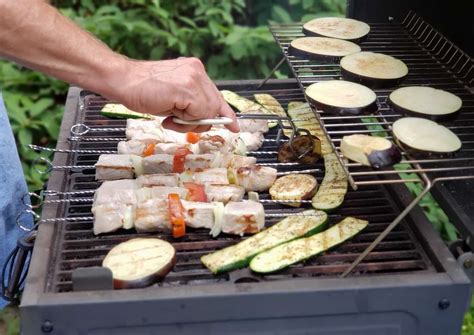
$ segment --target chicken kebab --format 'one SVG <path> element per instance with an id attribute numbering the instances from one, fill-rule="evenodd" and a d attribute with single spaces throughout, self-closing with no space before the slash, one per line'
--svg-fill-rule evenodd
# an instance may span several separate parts
<path id="1" fill-rule="evenodd" d="M 216 236 L 220 233 L 242 235 L 247 233 L 253 234 L 262 230 L 265 224 L 265 214 L 262 204 L 252 201 L 241 201 L 243 196 L 241 189 L 239 193 L 227 192 L 227 197 L 223 198 L 223 194 L 227 185 L 220 187 L 212 185 L 204 190 L 194 183 L 184 183 L 183 187 L 173 186 L 162 186 L 144 187 L 143 180 L 121 180 L 104 182 L 95 193 L 92 211 L 94 215 L 94 235 L 112 232 L 122 228 L 127 229 L 135 228 L 139 232 L 150 232 L 171 231 L 174 237 L 182 237 L 185 233 L 185 227 L 210 229 L 210 234 Z M 205 202 L 216 199 L 220 201 Z"/>

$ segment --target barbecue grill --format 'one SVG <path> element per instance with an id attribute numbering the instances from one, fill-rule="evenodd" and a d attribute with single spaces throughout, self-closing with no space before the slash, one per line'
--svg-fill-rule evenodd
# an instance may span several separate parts
<path id="1" fill-rule="evenodd" d="M 423 185 L 426 192 L 439 180 L 472 178 L 474 156 L 472 139 L 474 96 L 468 89 L 474 77 L 472 60 L 413 12 L 402 22 L 370 23 L 371 32 L 367 41 L 361 44 L 363 50 L 380 51 L 401 58 L 409 67 L 410 73 L 404 84 L 424 84 L 449 90 L 462 97 L 464 104 L 460 117 L 448 125 L 463 140 L 463 150 L 454 158 L 421 158 L 404 153 L 403 160 L 407 165 L 397 170 L 387 169 L 375 170 L 342 160 L 352 187 L 342 206 L 329 215 L 332 224 L 349 215 L 368 220 L 370 226 L 354 238 L 329 252 L 274 274 L 261 276 L 244 269 L 216 276 L 212 275 L 199 261 L 200 256 L 235 243 L 242 238 L 233 236 L 210 237 L 207 231 L 193 230 L 177 242 L 166 234 L 152 234 L 172 242 L 177 251 L 177 263 L 173 270 L 163 281 L 144 289 L 113 290 L 109 289 L 81 289 L 75 281 L 78 269 L 89 268 L 88 275 L 100 281 L 99 268 L 104 257 L 112 247 L 133 237 L 151 235 L 122 231 L 95 237 L 92 232 L 91 196 L 99 184 L 95 179 L 93 166 L 100 153 L 115 152 L 117 141 L 124 138 L 124 121 L 106 119 L 100 115 L 100 109 L 107 101 L 96 94 L 72 87 L 69 91 L 58 143 L 52 163 L 33 255 L 21 304 L 22 328 L 25 334 L 51 333 L 56 334 L 197 334 L 271 334 L 458 334 L 469 299 L 470 281 L 428 221 L 404 184 L 409 181 Z M 334 64 L 324 65 L 291 57 L 286 52 L 289 41 L 301 35 L 301 24 L 271 25 L 271 30 L 296 79 L 255 81 L 217 82 L 219 89 L 227 89 L 249 98 L 256 92 L 270 93 L 286 108 L 289 101 L 305 101 L 303 88 L 316 81 L 339 78 L 339 67 Z M 368 119 L 356 116 L 330 116 L 315 110 L 337 151 L 341 137 L 346 134 L 384 132 L 390 137 L 390 125 L 399 116 L 385 103 L 389 90 L 376 90 L 380 111 Z M 277 163 L 275 153 L 281 141 L 275 129 L 267 134 L 263 147 L 254 154 L 260 163 L 275 166 L 280 173 L 309 170 L 321 181 L 324 171 L 322 162 L 312 167 Z M 269 226 L 287 215 L 294 215 L 311 205 L 303 203 L 300 210 L 269 201 L 269 194 L 261 194 Z M 413 177 L 403 180 L 397 175 L 401 172 L 413 173 Z"/>

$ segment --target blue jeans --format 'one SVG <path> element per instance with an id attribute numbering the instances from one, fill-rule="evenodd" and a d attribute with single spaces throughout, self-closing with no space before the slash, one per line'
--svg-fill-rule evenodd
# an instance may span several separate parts
<path id="1" fill-rule="evenodd" d="M 14 138 L 3 101 L 1 93 L 0 94 L 0 193 L 0 264 L 2 268 L 9 253 L 15 248 L 18 238 L 26 233 L 16 226 L 16 221 L 18 216 L 26 207 L 21 200 L 28 191 Z M 22 215 L 20 219 L 24 225 L 31 225 L 31 217 L 27 215 Z M 0 298 L 0 310 L 8 303 Z"/>

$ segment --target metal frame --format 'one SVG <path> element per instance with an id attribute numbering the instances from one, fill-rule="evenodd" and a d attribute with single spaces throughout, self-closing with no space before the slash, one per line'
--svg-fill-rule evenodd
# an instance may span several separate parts
<path id="1" fill-rule="evenodd" d="M 474 165 L 466 166 L 461 163 L 474 162 L 474 156 L 455 158 L 416 158 L 401 149 L 403 157 L 401 164 L 409 164 L 409 168 L 371 170 L 355 163 L 347 163 L 339 151 L 338 144 L 340 135 L 359 133 L 370 134 L 383 132 L 388 139 L 392 139 L 391 124 L 401 116 L 393 111 L 387 104 L 389 89 L 376 90 L 380 110 L 375 115 L 347 116 L 330 116 L 312 106 L 313 111 L 321 123 L 325 125 L 324 129 L 346 172 L 351 185 L 354 189 L 363 184 L 388 184 L 412 182 L 423 185 L 423 190 L 358 258 L 341 276 L 346 277 L 398 224 L 437 183 L 449 181 L 474 179 Z M 471 88 L 474 78 L 474 63 L 471 58 L 411 10 L 401 24 L 395 22 L 371 24 L 369 39 L 361 45 L 363 50 L 388 53 L 408 62 L 410 71 L 407 81 L 411 84 L 420 84 L 459 90 L 463 96 L 463 101 L 474 101 L 474 94 Z M 281 49 L 292 72 L 303 90 L 309 85 L 322 80 L 337 79 L 341 77 L 338 64 L 324 64 L 295 57 L 288 54 L 288 46 L 293 39 L 304 36 L 301 22 L 270 26 L 273 35 Z M 457 131 L 474 128 L 474 125 L 452 125 L 447 128 Z M 415 173 L 418 177 L 402 180 L 397 177 L 401 173 Z M 383 177 L 376 180 L 358 181 L 356 178 L 370 175 Z M 368 118 L 376 119 L 376 122 L 363 122 Z M 460 154 L 464 154 L 472 149 L 461 149 Z M 474 111 L 465 108 L 461 113 L 466 113 Z M 378 129 L 370 129 L 369 126 L 378 126 Z M 439 174 L 449 172 L 449 177 Z M 393 174 L 397 178 L 386 178 Z M 439 163 L 447 166 L 438 167 Z M 334 121 L 344 121 L 342 124 Z M 422 78 L 416 77 L 425 74 Z M 469 143 L 464 141 L 463 145 Z"/>

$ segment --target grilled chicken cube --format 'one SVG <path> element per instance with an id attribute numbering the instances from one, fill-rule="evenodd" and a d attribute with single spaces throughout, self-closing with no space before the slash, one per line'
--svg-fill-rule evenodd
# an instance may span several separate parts
<path id="1" fill-rule="evenodd" d="M 236 174 L 237 184 L 244 187 L 247 192 L 252 191 L 260 192 L 261 191 L 266 191 L 272 186 L 276 179 L 277 175 L 277 170 L 273 168 L 264 166 L 254 165 L 256 166 L 251 166 L 241 167 L 236 170 Z"/>
<path id="2" fill-rule="evenodd" d="M 130 205 L 134 205 L 137 203 L 136 192 L 139 186 L 136 180 L 130 179 L 124 179 L 121 180 L 104 181 L 100 187 L 95 191 L 94 198 L 94 206 L 101 205 L 117 203 Z"/>
<path id="3" fill-rule="evenodd" d="M 132 140 L 137 140 L 143 143 L 153 143 L 162 142 L 163 134 L 161 123 L 161 119 L 157 118 L 152 120 L 132 119 L 127 119 L 126 134 L 127 139 Z"/>
<path id="4" fill-rule="evenodd" d="M 194 172 L 194 182 L 202 185 L 211 184 L 229 184 L 228 176 L 227 172 L 227 168 L 209 168 L 211 169 L 206 169 L 202 171 L 198 171 Z"/>
<path id="5" fill-rule="evenodd" d="M 95 174 L 97 180 L 110 180 L 125 179 L 129 179 L 133 178 L 134 174 L 133 165 L 130 155 L 107 154 L 103 154 L 99 156 L 98 162 L 95 164 L 96 170 L 96 176 Z"/>
<path id="6" fill-rule="evenodd" d="M 145 132 L 138 130 L 134 130 L 132 131 L 128 131 L 126 132 L 127 136 L 127 139 L 132 140 L 136 140 L 141 142 L 145 144 L 154 144 L 158 143 L 162 141 L 163 136 L 155 132 L 151 133 L 149 132 Z"/>
<path id="7" fill-rule="evenodd" d="M 193 152 L 196 150 L 192 145 L 179 143 L 165 142 L 161 143 L 157 143 L 155 146 L 154 154 L 165 154 L 174 155 L 178 149 L 185 148 L 190 150 Z"/>
<path id="8" fill-rule="evenodd" d="M 151 194 L 150 194 L 152 199 L 167 199 L 169 194 L 178 194 L 181 200 L 182 199 L 186 199 L 188 195 L 188 191 L 187 189 L 183 187 L 160 186 L 150 187 Z"/>
<path id="9" fill-rule="evenodd" d="M 173 171 L 173 156 L 165 154 L 157 154 L 149 156 L 143 158 L 143 170 L 144 174 L 170 173 Z"/>
<path id="10" fill-rule="evenodd" d="M 92 212 L 94 215 L 94 220 L 93 231 L 95 235 L 112 232 L 122 228 L 131 229 L 134 225 L 134 219 L 135 215 L 134 210 L 135 206 L 120 203 L 116 202 L 117 203 L 112 203 L 100 205 L 94 205 L 92 208 Z"/>
<path id="11" fill-rule="evenodd" d="M 185 218 L 186 226 L 194 228 L 206 228 L 211 229 L 214 223 L 214 217 L 213 204 L 209 203 L 199 202 L 194 202 L 182 200 L 182 204 L 184 208 L 184 214 Z"/>
<path id="12" fill-rule="evenodd" d="M 245 202 L 229 202 L 225 207 L 222 231 L 229 234 L 243 235 L 246 233 L 252 234 L 257 233 L 262 230 L 265 224 L 265 215 L 263 206 L 261 203 L 250 201 Z"/>
<path id="13" fill-rule="evenodd" d="M 199 153 L 209 153 L 218 152 L 225 153 L 231 151 L 231 143 L 226 141 L 222 136 L 218 135 L 211 135 L 207 134 L 202 136 L 198 142 Z"/>
<path id="14" fill-rule="evenodd" d="M 156 129 L 160 129 L 162 128 L 161 124 L 163 118 L 155 117 L 157 118 L 149 119 L 127 119 L 126 130 L 137 130 L 145 132 L 152 132 L 156 130 Z"/>
<path id="15" fill-rule="evenodd" d="M 179 182 L 179 174 L 173 173 L 168 173 L 166 174 L 152 174 L 142 175 L 137 178 L 137 182 L 140 187 L 166 186 L 178 186 Z"/>
<path id="16" fill-rule="evenodd" d="M 120 141 L 117 146 L 118 155 L 119 154 L 132 154 L 140 156 L 142 156 L 144 151 L 146 147 L 146 144 L 140 141 L 134 140 L 130 140 L 128 141 Z"/>
<path id="17" fill-rule="evenodd" d="M 206 186 L 206 194 L 209 202 L 222 202 L 226 204 L 231 201 L 236 202 L 242 201 L 245 194 L 245 190 L 242 186 L 236 185 L 210 184 Z"/>
<path id="18" fill-rule="evenodd" d="M 138 203 L 136 207 L 135 218 L 135 227 L 138 233 L 139 232 L 169 231 L 171 229 L 171 225 L 168 212 L 168 203 L 167 199 L 150 199 Z"/>
<path id="19" fill-rule="evenodd" d="M 237 169 L 244 166 L 252 166 L 256 164 L 257 160 L 255 157 L 251 156 L 242 156 L 229 153 L 227 154 L 223 154 L 222 157 L 222 161 L 221 166 L 224 167 L 228 167 Z"/>
<path id="20" fill-rule="evenodd" d="M 188 154 L 187 156 L 186 154 L 184 166 L 185 170 L 189 170 L 194 171 L 202 169 L 207 169 L 213 167 L 217 158 L 219 157 L 214 154 Z"/>
<path id="21" fill-rule="evenodd" d="M 263 133 L 258 132 L 254 133 L 246 132 L 241 132 L 239 138 L 242 140 L 246 147 L 248 151 L 254 151 L 258 150 L 262 146 L 264 138 L 262 134 Z"/>
<path id="22" fill-rule="evenodd" d="M 237 120 L 240 128 L 240 132 L 257 133 L 255 132 L 265 133 L 269 130 L 268 123 L 268 121 L 263 119 L 248 119 L 242 118 Z"/>

